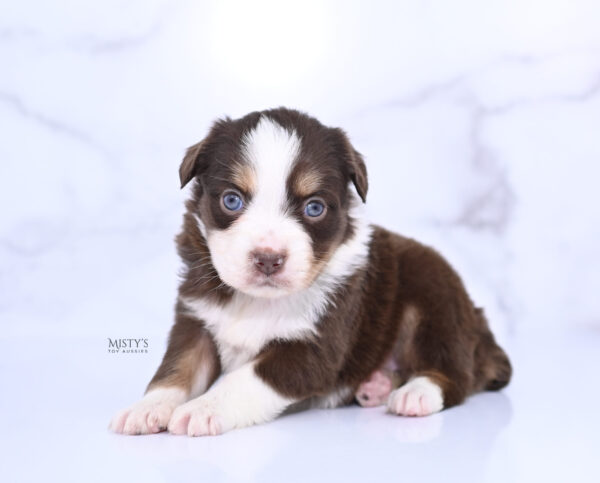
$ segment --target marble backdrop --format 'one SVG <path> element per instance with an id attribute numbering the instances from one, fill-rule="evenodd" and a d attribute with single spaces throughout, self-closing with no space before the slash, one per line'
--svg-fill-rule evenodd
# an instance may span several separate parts
<path id="1" fill-rule="evenodd" d="M 255 2 L 97 1 L 0 2 L 0 321 L 3 333 L 18 336 L 65 334 L 122 337 L 165 335 L 171 321 L 179 265 L 172 240 L 180 225 L 185 191 L 179 192 L 177 169 L 185 148 L 201 139 L 216 117 L 283 105 L 308 111 L 328 124 L 342 126 L 365 157 L 370 171 L 369 214 L 374 221 L 435 246 L 457 267 L 476 301 L 487 308 L 493 328 L 503 335 L 549 327 L 600 326 L 600 196 L 600 2 L 574 0 L 353 2 L 349 1 Z"/>

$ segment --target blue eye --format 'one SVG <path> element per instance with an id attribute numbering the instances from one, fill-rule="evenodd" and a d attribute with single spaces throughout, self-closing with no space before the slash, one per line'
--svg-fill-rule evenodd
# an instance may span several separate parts
<path id="1" fill-rule="evenodd" d="M 310 217 L 319 217 L 324 212 L 325 208 L 324 204 L 323 203 L 319 201 L 313 200 L 308 203 L 305 208 L 304 211 L 305 214 Z"/>
<path id="2" fill-rule="evenodd" d="M 222 201 L 225 208 L 230 211 L 239 211 L 243 206 L 243 202 L 240 196 L 234 192 L 228 192 L 223 195 Z"/>

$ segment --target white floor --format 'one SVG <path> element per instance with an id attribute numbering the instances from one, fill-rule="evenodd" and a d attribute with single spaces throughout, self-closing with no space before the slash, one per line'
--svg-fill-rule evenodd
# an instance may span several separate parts
<path id="1" fill-rule="evenodd" d="M 161 356 L 162 340 L 146 354 L 108 354 L 106 339 L 0 339 L 2 394 L 0 405 L 4 419 L 0 447 L 2 481 L 204 481 L 254 481 L 258 482 L 349 481 L 539 482 L 600 482 L 597 458 L 600 447 L 599 379 L 600 359 L 600 331 L 583 331 L 576 333 L 532 334 L 516 336 L 507 346 L 515 367 L 514 381 L 504 392 L 475 395 L 464 405 L 421 420 L 387 416 L 381 408 L 363 409 L 356 406 L 332 410 L 317 410 L 286 416 L 267 425 L 235 431 L 219 437 L 197 438 L 177 437 L 166 434 L 132 437 L 110 434 L 105 427 L 114 411 L 136 399 Z"/>

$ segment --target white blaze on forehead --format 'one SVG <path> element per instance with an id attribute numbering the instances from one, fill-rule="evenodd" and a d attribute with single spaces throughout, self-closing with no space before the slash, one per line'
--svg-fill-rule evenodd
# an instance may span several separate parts
<path id="1" fill-rule="evenodd" d="M 286 182 L 300 148 L 300 141 L 297 135 L 289 132 L 278 124 L 268 118 L 262 117 L 256 127 L 245 136 L 243 153 L 247 160 L 253 167 L 256 178 L 256 191 L 251 202 L 251 207 L 260 210 L 263 215 L 267 213 L 278 215 L 284 214 L 287 196 Z"/>
<path id="2" fill-rule="evenodd" d="M 243 138 L 242 154 L 254 173 L 254 193 L 241 214 L 227 229 L 207 232 L 207 239 L 213 263 L 221 279 L 230 286 L 256 296 L 277 296 L 292 292 L 306 285 L 313 261 L 313 255 L 310 237 L 298 220 L 287 211 L 287 194 L 286 183 L 300 149 L 300 140 L 296 134 L 288 131 L 273 121 L 263 116 L 254 129 Z M 277 275 L 279 284 L 276 289 L 269 285 L 260 284 L 263 280 L 257 278 L 252 256 L 253 253 L 267 250 L 285 253 L 286 257 L 284 266 Z"/>

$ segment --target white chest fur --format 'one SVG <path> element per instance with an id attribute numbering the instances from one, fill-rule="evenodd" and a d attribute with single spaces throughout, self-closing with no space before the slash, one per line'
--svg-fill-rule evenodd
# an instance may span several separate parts
<path id="1" fill-rule="evenodd" d="M 290 340 L 304 339 L 316 332 L 316 325 L 328 302 L 328 293 L 316 283 L 314 286 L 297 294 L 279 299 L 260 299 L 236 292 L 231 300 L 223 306 L 205 298 L 187 298 L 182 301 L 199 319 L 204 321 L 207 328 L 212 334 L 218 346 L 224 371 L 228 372 L 251 360 L 267 343 L 275 339 Z"/>
<path id="2" fill-rule="evenodd" d="M 319 320 L 325 312 L 336 289 L 356 270 L 366 263 L 371 232 L 371 228 L 361 216 L 356 216 L 356 234 L 339 247 L 320 274 L 310 287 L 294 294 L 279 298 L 258 298 L 236 291 L 231 300 L 222 305 L 207 298 L 181 298 L 182 303 L 199 319 L 203 321 L 216 340 L 224 372 L 229 372 L 249 361 L 268 343 L 273 340 L 303 340 L 317 333 Z"/>

